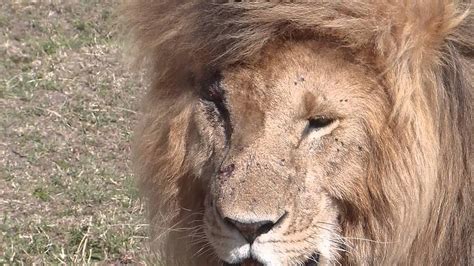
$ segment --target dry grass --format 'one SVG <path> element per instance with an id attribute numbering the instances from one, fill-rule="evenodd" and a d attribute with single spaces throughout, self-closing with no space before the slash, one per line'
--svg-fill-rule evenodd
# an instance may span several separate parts
<path id="1" fill-rule="evenodd" d="M 0 6 L 0 217 L 0 264 L 24 264 L 38 263 L 42 264 L 103 262 L 110 263 L 140 263 L 147 232 L 143 217 L 143 210 L 134 187 L 129 164 L 129 143 L 136 113 L 137 96 L 144 92 L 136 78 L 128 74 L 121 63 L 118 43 L 115 39 L 113 8 L 117 6 L 117 1 L 88 0 L 84 1 L 57 1 L 50 3 L 43 1 L 4 1 Z"/>

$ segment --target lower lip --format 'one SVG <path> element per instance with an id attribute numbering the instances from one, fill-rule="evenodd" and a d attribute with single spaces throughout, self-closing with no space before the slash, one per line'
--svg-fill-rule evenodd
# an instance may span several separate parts
<path id="1" fill-rule="evenodd" d="M 224 263 L 224 266 L 263 266 L 263 264 L 253 259 L 245 259 L 243 262 L 234 264 Z M 306 266 L 315 266 L 319 264 L 319 255 L 313 255 L 311 259 L 304 264 Z"/>
<path id="2" fill-rule="evenodd" d="M 224 266 L 263 266 L 263 264 L 253 259 L 245 259 L 243 262 L 234 264 L 224 263 Z"/>
<path id="3" fill-rule="evenodd" d="M 259 262 L 255 260 L 251 259 L 248 259 L 244 260 L 241 264 L 241 266 L 262 266 L 264 265 Z"/>

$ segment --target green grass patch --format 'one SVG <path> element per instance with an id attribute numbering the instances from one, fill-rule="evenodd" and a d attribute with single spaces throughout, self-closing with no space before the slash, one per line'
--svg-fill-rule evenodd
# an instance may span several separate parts
<path id="1" fill-rule="evenodd" d="M 48 191 L 45 188 L 41 187 L 37 187 L 39 188 L 35 188 L 33 192 L 33 196 L 34 196 L 39 199 L 43 201 L 48 201 L 50 198 Z"/>
<path id="2" fill-rule="evenodd" d="M 5 45 L 0 47 L 0 95 L 2 112 L 0 112 L 0 183 L 3 199 L 0 203 L 0 265 L 54 265 L 111 264 L 127 262 L 138 264 L 142 262 L 147 231 L 143 211 L 131 173 L 129 148 L 135 116 L 136 102 L 144 87 L 121 66 L 120 53 L 116 46 L 113 18 L 115 2 L 110 0 L 89 0 L 85 1 L 62 1 L 45 4 L 30 1 L 2 2 L 0 9 L 0 37 Z"/>

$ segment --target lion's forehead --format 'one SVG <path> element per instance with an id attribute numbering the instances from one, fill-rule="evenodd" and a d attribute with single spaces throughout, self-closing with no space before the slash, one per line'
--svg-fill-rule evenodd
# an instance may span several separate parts
<path id="1" fill-rule="evenodd" d="M 337 97 L 337 95 L 363 94 L 368 93 L 373 82 L 368 77 L 372 74 L 367 74 L 364 66 L 357 64 L 352 60 L 348 60 L 343 50 L 335 50 L 315 41 L 299 43 L 288 42 L 280 47 L 270 47 L 266 53 L 272 54 L 254 64 L 228 68 L 223 71 L 225 89 L 233 98 L 241 98 L 266 100 L 268 104 L 287 104 L 288 96 L 298 96 L 300 91 L 311 91 L 327 98 Z"/>

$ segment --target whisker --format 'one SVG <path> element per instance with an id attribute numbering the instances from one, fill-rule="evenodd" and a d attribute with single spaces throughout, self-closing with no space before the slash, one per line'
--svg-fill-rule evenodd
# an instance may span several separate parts
<path id="1" fill-rule="evenodd" d="M 210 245 L 206 244 L 205 244 L 193 254 L 195 255 L 193 256 L 199 256 L 200 253 L 204 251 L 203 250 L 207 249 L 207 247 L 208 249 Z"/>
<path id="2" fill-rule="evenodd" d="M 399 242 L 397 241 L 380 241 L 369 239 L 364 238 L 350 237 L 344 237 L 344 239 L 351 240 L 365 241 L 370 242 L 376 244 L 394 244 Z"/>
<path id="3" fill-rule="evenodd" d="M 195 253 L 195 257 L 197 257 L 205 255 L 209 253 L 210 252 L 212 252 L 212 247 L 209 245 L 205 245 L 207 246 L 203 246 L 199 251 Z"/>

